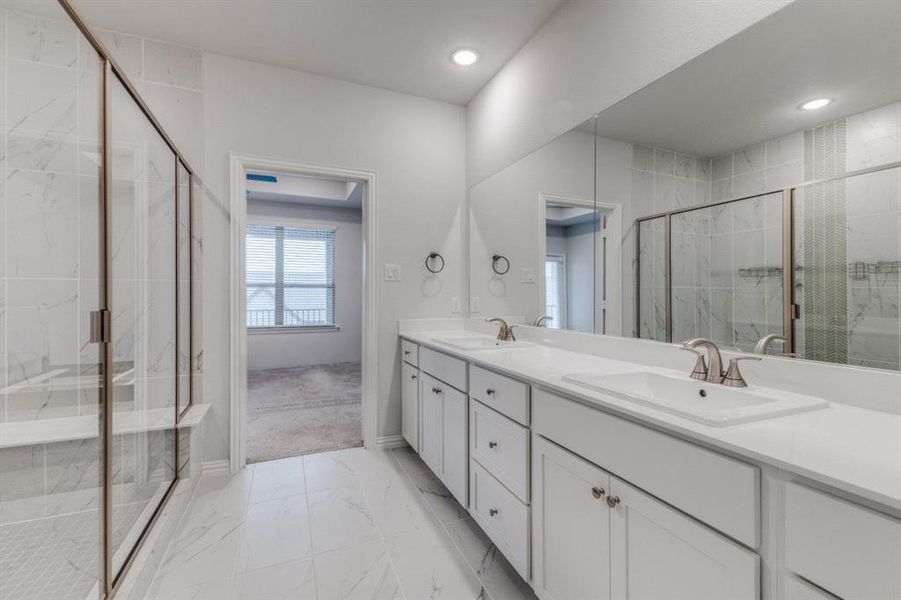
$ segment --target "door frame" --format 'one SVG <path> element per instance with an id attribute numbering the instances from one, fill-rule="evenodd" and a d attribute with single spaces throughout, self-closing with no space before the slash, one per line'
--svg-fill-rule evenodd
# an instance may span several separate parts
<path id="1" fill-rule="evenodd" d="M 605 215 L 604 229 L 609 242 L 602 254 L 596 238 L 595 251 L 595 262 L 603 253 L 604 265 L 604 284 L 606 288 L 606 329 L 604 335 L 622 335 L 622 308 L 621 271 L 622 205 L 618 203 L 597 201 L 593 199 L 543 192 L 538 192 L 538 249 L 541 268 L 537 269 L 536 279 L 539 297 L 539 311 L 543 311 L 546 302 L 545 291 L 544 261 L 547 253 L 546 236 L 546 227 L 547 203 L 555 201 L 576 206 L 604 211 Z M 594 317 L 596 330 L 601 322 L 602 310 L 601 283 L 596 280 L 595 287 Z M 600 229 L 595 235 L 600 235 Z M 595 334 L 602 333 L 595 330 Z"/>
<path id="2" fill-rule="evenodd" d="M 362 344 L 362 379 L 361 383 L 363 440 L 365 448 L 374 448 L 377 444 L 378 418 L 378 287 L 375 275 L 378 271 L 377 173 L 373 171 L 309 163 L 290 162 L 271 158 L 231 153 L 229 157 L 229 202 L 231 218 L 230 236 L 229 327 L 230 340 L 229 357 L 229 469 L 231 473 L 239 472 L 246 464 L 247 343 L 245 283 L 245 234 L 247 219 L 247 205 L 246 172 L 252 170 L 316 177 L 327 177 L 359 182 L 364 185 L 362 203 L 363 245 Z"/>

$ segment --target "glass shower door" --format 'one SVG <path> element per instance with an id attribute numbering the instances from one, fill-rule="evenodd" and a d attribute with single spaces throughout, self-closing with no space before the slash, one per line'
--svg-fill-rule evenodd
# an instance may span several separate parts
<path id="1" fill-rule="evenodd" d="M 102 308 L 101 200 L 100 59 L 56 2 L 18 3 L 21 10 L 0 10 L 0 22 L 5 29 L 5 44 L 0 44 L 6 79 L 0 97 L 0 119 L 4 119 L 2 139 L 5 193 L 0 200 L 0 472 L 0 599 L 81 600 L 100 597 L 102 572 L 102 434 L 101 345 L 91 342 L 91 313 Z"/>
<path id="2" fill-rule="evenodd" d="M 152 521 L 175 479 L 177 368 L 176 327 L 176 156 L 116 77 L 111 78 L 112 226 L 112 267 L 113 425 L 111 535 L 112 575 L 117 576 L 145 530 Z"/>

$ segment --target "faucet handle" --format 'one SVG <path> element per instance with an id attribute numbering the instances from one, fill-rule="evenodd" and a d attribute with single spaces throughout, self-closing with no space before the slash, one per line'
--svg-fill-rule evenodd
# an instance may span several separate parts
<path id="1" fill-rule="evenodd" d="M 702 380 L 706 380 L 708 373 L 707 365 L 703 353 L 693 348 L 687 346 L 683 344 L 678 348 L 692 353 L 697 356 L 696 362 L 690 376 L 693 379 Z"/>
<path id="2" fill-rule="evenodd" d="M 738 362 L 744 360 L 751 360 L 758 361 L 762 360 L 761 357 L 753 356 L 742 356 L 730 359 L 730 362 L 722 384 L 728 387 L 747 387 L 747 384 L 739 370 Z"/>

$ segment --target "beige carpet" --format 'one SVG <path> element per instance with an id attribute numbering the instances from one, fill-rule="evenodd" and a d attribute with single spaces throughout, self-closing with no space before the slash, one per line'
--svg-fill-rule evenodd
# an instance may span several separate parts
<path id="1" fill-rule="evenodd" d="M 249 371 L 248 376 L 247 426 L 247 463 L 253 463 L 352 447 L 362 446 L 361 401 L 361 364 L 343 363 L 337 364 L 257 371 Z"/>

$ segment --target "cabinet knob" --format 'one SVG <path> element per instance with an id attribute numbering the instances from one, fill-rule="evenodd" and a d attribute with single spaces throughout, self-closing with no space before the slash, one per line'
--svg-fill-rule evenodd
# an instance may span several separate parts
<path id="1" fill-rule="evenodd" d="M 494 395 L 495 393 L 495 389 L 491 388 L 489 388 L 486 390 L 486 394 L 490 396 Z"/>
<path id="2" fill-rule="evenodd" d="M 404 353 L 405 356 L 407 356 L 411 353 L 410 352 L 409 350 L 405 350 Z"/>
<path id="3" fill-rule="evenodd" d="M 411 380 L 416 380 L 417 378 L 417 376 L 415 375 L 411 375 Z"/>
<path id="4" fill-rule="evenodd" d="M 603 488 L 597 487 L 593 487 L 591 491 L 594 498 L 599 499 L 605 494 L 605 490 Z"/>
<path id="5" fill-rule="evenodd" d="M 489 511 L 489 515 L 492 517 L 493 517 L 497 515 L 499 511 L 495 508 L 491 508 Z"/>
<path id="6" fill-rule="evenodd" d="M 432 388 L 433 393 L 437 394 L 441 394 L 442 392 L 441 388 L 435 387 Z"/>
<path id="7" fill-rule="evenodd" d="M 489 441 L 489 448 L 496 448 L 498 445 L 499 444 L 495 441 Z"/>
<path id="8" fill-rule="evenodd" d="M 605 499 L 607 503 L 610 508 L 615 508 L 620 502 L 620 498 L 617 496 L 609 496 Z"/>

